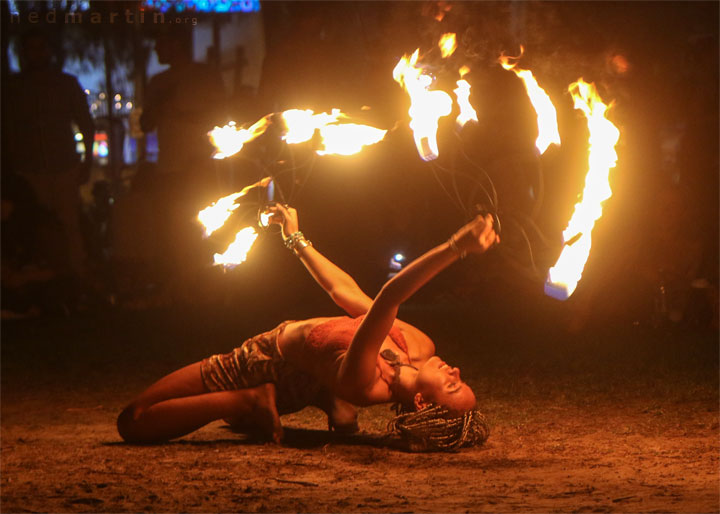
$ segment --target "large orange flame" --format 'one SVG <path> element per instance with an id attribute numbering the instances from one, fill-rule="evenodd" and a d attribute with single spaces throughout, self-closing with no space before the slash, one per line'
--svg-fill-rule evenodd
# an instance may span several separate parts
<path id="1" fill-rule="evenodd" d="M 450 114 L 452 110 L 452 100 L 448 94 L 443 91 L 429 89 L 433 82 L 433 77 L 425 73 L 417 64 L 419 56 L 419 48 L 410 57 L 404 56 L 398 63 L 393 71 L 393 77 L 400 85 L 404 87 L 411 99 L 411 104 L 408 112 L 411 119 L 409 126 L 413 131 L 416 146 L 421 157 L 426 162 L 437 158 L 439 154 L 437 143 L 437 132 L 439 119 Z"/>
<path id="2" fill-rule="evenodd" d="M 539 85 L 531 71 L 517 68 L 516 63 L 510 63 L 510 59 L 515 60 L 520 58 L 514 58 L 501 55 L 498 61 L 504 69 L 512 71 L 522 80 L 532 105 L 537 115 L 538 135 L 536 142 L 536 147 L 541 155 L 545 152 L 549 145 L 553 143 L 559 145 L 561 144 L 558 128 L 556 111 L 549 96 Z M 521 45 L 521 56 L 524 49 Z"/>
<path id="3" fill-rule="evenodd" d="M 566 243 L 554 267 L 549 270 L 545 287 L 546 294 L 562 300 L 567 299 L 574 291 L 581 276 L 591 248 L 591 232 L 597 219 L 601 217 L 603 204 L 612 194 L 609 182 L 609 171 L 616 166 L 617 156 L 615 149 L 620 133 L 616 126 L 606 118 L 607 105 L 602 102 L 594 85 L 580 79 L 569 86 L 575 108 L 581 110 L 587 118 L 589 134 L 589 146 L 588 169 L 581 201 L 576 204 L 574 212 L 562 236 Z"/>

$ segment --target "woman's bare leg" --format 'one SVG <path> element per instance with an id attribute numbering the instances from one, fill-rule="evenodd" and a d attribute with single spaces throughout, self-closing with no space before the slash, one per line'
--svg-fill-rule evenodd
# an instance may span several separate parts
<path id="1" fill-rule="evenodd" d="M 200 367 L 201 363 L 197 362 L 174 372 L 162 378 L 138 396 L 119 416 L 117 423 L 119 433 L 125 441 L 138 443 L 166 441 L 189 433 L 215 420 L 231 417 L 244 417 L 261 428 L 278 443 L 282 438 L 282 429 L 275 404 L 275 387 L 271 384 L 266 384 L 253 388 L 230 391 L 209 392 L 201 380 Z"/>

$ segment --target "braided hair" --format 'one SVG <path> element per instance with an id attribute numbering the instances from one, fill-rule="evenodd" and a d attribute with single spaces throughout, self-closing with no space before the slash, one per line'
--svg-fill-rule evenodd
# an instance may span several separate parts
<path id="1" fill-rule="evenodd" d="M 403 438 L 411 451 L 456 451 L 463 446 L 480 446 L 487 440 L 490 431 L 489 426 L 483 414 L 478 410 L 474 409 L 461 414 L 454 413 L 439 404 L 432 404 L 417 411 L 401 413 L 390 421 L 387 428 L 390 433 L 397 434 Z"/>

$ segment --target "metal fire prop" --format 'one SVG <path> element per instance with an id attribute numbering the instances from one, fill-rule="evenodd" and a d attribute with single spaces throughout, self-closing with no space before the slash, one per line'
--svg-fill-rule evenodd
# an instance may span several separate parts
<path id="1" fill-rule="evenodd" d="M 544 279 L 546 295 L 565 301 L 573 293 L 581 276 L 591 248 L 591 231 L 602 214 L 602 204 L 610 197 L 609 172 L 617 163 L 615 148 L 619 138 L 619 130 L 605 117 L 609 106 L 602 102 L 593 84 L 579 80 L 568 87 L 576 109 L 581 110 L 587 119 L 589 132 L 589 158 L 584 190 L 566 229 L 563 233 L 563 246 L 559 257 Z M 460 132 L 470 121 L 478 122 L 478 116 L 469 101 L 472 86 L 464 77 L 471 71 L 467 65 L 460 66 L 453 99 L 449 93 L 438 88 L 431 66 L 423 61 L 418 47 L 413 54 L 402 56 L 393 71 L 393 78 L 407 93 L 410 100 L 409 123 L 419 156 L 430 165 L 444 191 L 464 212 L 469 213 L 460 196 L 455 178 L 462 172 L 443 168 L 434 162 L 439 156 L 437 133 L 440 119 L 451 114 L 455 104 L 459 112 L 455 125 Z M 208 135 L 216 150 L 214 159 L 226 159 L 240 152 L 246 144 L 261 137 L 272 124 L 280 128 L 280 137 L 287 146 L 316 140 L 315 154 L 347 156 L 358 154 L 364 148 L 382 141 L 389 131 L 359 123 L 338 109 L 320 113 L 307 109 L 291 109 L 280 113 L 270 113 L 247 128 L 238 127 L 235 122 L 213 129 Z M 270 225 L 266 207 L 273 199 L 275 185 L 272 177 L 266 177 L 240 191 L 221 198 L 198 214 L 198 221 L 204 226 L 206 238 L 224 225 L 243 204 L 257 210 L 257 226 L 262 229 Z M 506 70 L 511 71 L 522 81 L 537 118 L 538 137 L 535 144 L 540 157 L 552 145 L 561 145 L 556 111 L 551 99 L 529 70 L 519 68 L 517 64 L 524 51 L 522 46 L 519 57 L 500 56 L 498 62 Z M 255 226 L 246 226 L 237 232 L 234 240 L 223 254 L 215 254 L 215 264 L 231 267 L 244 262 L 258 235 Z M 480 177 L 463 174 L 486 196 L 486 201 L 474 209 L 493 214 L 498 231 L 500 227 L 497 193 L 490 177 L 465 154 L 461 147 L 462 154 L 480 172 Z M 455 33 L 443 34 L 438 44 L 442 60 L 454 55 L 457 45 Z M 539 275 L 533 259 L 531 244 L 523 225 L 508 216 L 526 241 L 533 272 Z M 452 176 L 455 197 L 447 190 L 438 176 L 437 171 L 445 172 Z M 247 198 L 251 190 L 264 191 L 260 200 Z M 547 240 L 530 218 L 531 226 L 542 241 Z"/>

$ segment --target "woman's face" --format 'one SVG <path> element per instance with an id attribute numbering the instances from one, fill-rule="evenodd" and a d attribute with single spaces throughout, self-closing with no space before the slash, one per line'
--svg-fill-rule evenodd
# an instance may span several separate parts
<path id="1" fill-rule="evenodd" d="M 421 393 L 423 398 L 426 402 L 439 404 L 451 410 L 464 412 L 476 407 L 476 398 L 470 387 L 461 380 L 459 369 L 450 366 L 438 357 L 433 355 L 420 369 L 416 380 L 417 392 Z"/>

